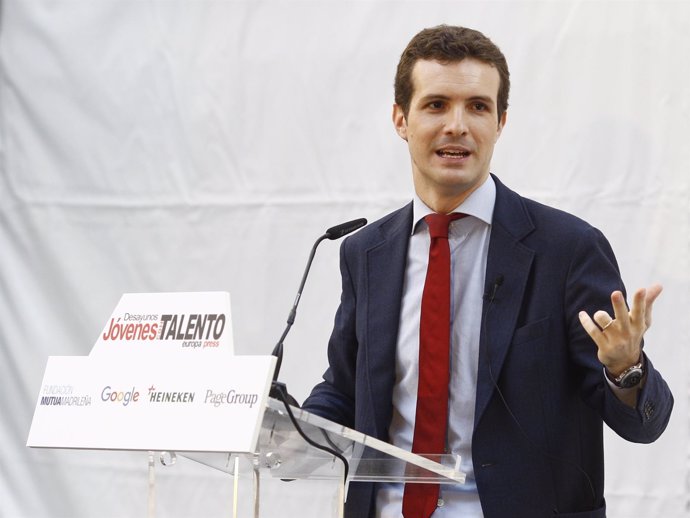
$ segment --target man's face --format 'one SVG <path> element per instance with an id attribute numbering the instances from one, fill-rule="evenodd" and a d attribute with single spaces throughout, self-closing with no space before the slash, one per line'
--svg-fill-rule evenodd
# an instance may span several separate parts
<path id="1" fill-rule="evenodd" d="M 408 115 L 404 115 L 401 107 L 396 104 L 393 111 L 393 121 L 399 135 L 407 141 L 411 158 L 415 190 L 422 200 L 436 212 L 449 212 L 459 204 L 487 178 L 494 146 L 505 123 L 505 111 L 499 121 L 497 114 L 497 97 L 500 79 L 497 70 L 489 64 L 470 58 L 447 64 L 429 60 L 420 60 L 414 66 L 412 73 L 413 92 Z"/>

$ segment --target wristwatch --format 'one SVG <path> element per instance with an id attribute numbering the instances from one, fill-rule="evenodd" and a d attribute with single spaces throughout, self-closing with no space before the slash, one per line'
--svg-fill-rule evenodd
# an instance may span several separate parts
<path id="1" fill-rule="evenodd" d="M 621 388 L 631 388 L 637 386 L 641 381 L 645 373 L 644 363 L 641 356 L 640 360 L 635 364 L 626 369 L 615 378 L 606 369 L 606 374 L 614 385 Z"/>

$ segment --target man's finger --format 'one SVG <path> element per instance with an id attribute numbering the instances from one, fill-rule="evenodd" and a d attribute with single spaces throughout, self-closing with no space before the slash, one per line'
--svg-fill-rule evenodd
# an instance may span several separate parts
<path id="1" fill-rule="evenodd" d="M 630 315 L 625 300 L 621 291 L 615 290 L 611 295 L 611 301 L 614 311 L 615 318 L 620 325 L 623 330 L 628 330 L 630 323 Z"/>
<path id="2" fill-rule="evenodd" d="M 597 310 L 592 317 L 593 322 L 597 324 L 601 328 L 603 328 L 609 324 L 613 319 L 606 311 L 602 310 Z"/>
<path id="3" fill-rule="evenodd" d="M 642 325 L 645 321 L 645 316 L 647 309 L 647 290 L 643 288 L 636 290 L 633 299 L 630 314 L 632 321 L 638 326 Z"/>
<path id="4" fill-rule="evenodd" d="M 646 301 L 646 308 L 644 320 L 647 328 L 651 326 L 652 318 L 652 309 L 654 302 L 661 293 L 663 291 L 663 287 L 659 284 L 655 284 L 647 288 Z"/>
<path id="5" fill-rule="evenodd" d="M 599 327 L 590 317 L 585 311 L 580 311 L 578 315 L 581 324 L 590 337 L 596 342 L 600 338 L 602 333 Z"/>

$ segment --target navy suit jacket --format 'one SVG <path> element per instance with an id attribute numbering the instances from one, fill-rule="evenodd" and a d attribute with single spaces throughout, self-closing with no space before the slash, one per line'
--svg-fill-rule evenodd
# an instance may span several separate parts
<path id="1" fill-rule="evenodd" d="M 614 255 L 602 233 L 578 218 L 519 196 L 494 177 L 497 188 L 486 271 L 486 291 L 491 292 L 498 277 L 504 279 L 491 301 L 484 301 L 481 333 L 472 457 L 481 505 L 486 518 L 566 516 L 605 517 L 602 421 L 627 441 L 651 443 L 664 431 L 674 401 L 667 385 L 647 357 L 647 376 L 635 410 L 621 403 L 606 384 L 595 346 L 580 324 L 577 312 L 604 309 L 611 313 L 610 293 L 624 288 Z M 341 247 L 342 295 L 328 349 L 329 368 L 304 404 L 304 409 L 386 441 L 392 414 L 392 393 L 395 380 L 395 353 L 408 244 L 412 226 L 412 204 L 408 205 L 378 220 L 344 241 Z M 375 485 L 354 482 L 349 489 L 346 514 L 353 518 L 373 516 Z"/>

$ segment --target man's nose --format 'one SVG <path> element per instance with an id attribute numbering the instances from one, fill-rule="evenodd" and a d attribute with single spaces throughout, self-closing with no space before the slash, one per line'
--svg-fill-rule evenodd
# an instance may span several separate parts
<path id="1" fill-rule="evenodd" d="M 448 111 L 445 123 L 445 132 L 448 134 L 454 134 L 461 135 L 467 132 L 467 115 L 464 109 L 459 107 Z"/>

